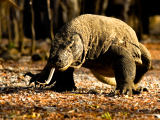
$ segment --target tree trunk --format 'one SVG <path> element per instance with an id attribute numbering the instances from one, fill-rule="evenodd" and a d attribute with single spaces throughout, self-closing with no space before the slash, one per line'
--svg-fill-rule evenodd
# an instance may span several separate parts
<path id="1" fill-rule="evenodd" d="M 31 47 L 32 45 L 31 50 L 31 55 L 33 55 L 35 51 L 35 43 L 36 45 L 35 41 L 36 42 L 35 38 L 36 40 L 35 36 L 36 38 L 35 34 L 34 23 L 35 25 L 34 18 L 34 12 L 32 2 L 32 0 L 30 0 L 31 10 L 31 26 L 32 38 Z"/>
<path id="2" fill-rule="evenodd" d="M 53 7 L 52 9 L 50 0 L 47 0 L 47 2 L 48 14 L 50 22 L 50 32 L 51 40 L 55 39 L 54 38 L 54 34 L 53 25 Z"/>
<path id="3" fill-rule="evenodd" d="M 23 53 L 24 47 L 24 38 L 23 25 L 23 10 L 24 0 L 22 0 L 20 3 L 20 8 L 22 8 L 21 12 L 20 10 L 19 23 L 18 27 L 19 33 L 19 49 L 21 53 Z"/>
<path id="4" fill-rule="evenodd" d="M 10 13 L 10 9 L 7 9 L 6 11 L 7 21 L 8 35 L 8 49 L 10 49 L 12 45 L 12 41 L 13 43 L 12 39 L 12 35 L 11 24 Z"/>
<path id="5" fill-rule="evenodd" d="M 2 35 L 1 22 L 1 16 L 0 19 L 0 45 L 1 43 L 2 39 Z"/>

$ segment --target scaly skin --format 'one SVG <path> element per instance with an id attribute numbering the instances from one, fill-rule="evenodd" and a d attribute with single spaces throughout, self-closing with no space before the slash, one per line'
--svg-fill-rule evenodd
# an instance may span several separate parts
<path id="1" fill-rule="evenodd" d="M 82 15 L 72 20 L 61 28 L 59 32 L 56 34 L 55 38 L 52 43 L 48 63 L 44 70 L 39 74 L 34 76 L 31 80 L 35 79 L 35 81 L 39 81 L 43 83 L 45 82 L 44 80 L 48 75 L 51 68 L 55 68 L 56 71 L 51 82 L 56 81 L 57 85 L 54 86 L 55 89 L 60 89 L 64 88 L 64 84 L 68 79 L 68 81 L 64 90 L 71 90 L 75 88 L 73 77 L 73 71 L 70 71 L 71 68 L 79 68 L 82 66 L 90 69 L 98 79 L 104 83 L 112 85 L 116 85 L 116 91 L 118 91 L 122 94 L 125 94 L 128 90 L 130 95 L 132 95 L 132 91 L 137 89 L 137 85 L 140 81 L 143 75 L 150 69 L 151 65 L 151 59 L 150 54 L 146 48 L 140 43 L 139 43 L 136 35 L 133 29 L 125 23 L 120 20 L 114 18 L 96 15 L 86 14 L 87 15 Z M 43 77 L 44 75 L 44 79 L 40 81 L 38 76 Z M 59 77 L 63 75 L 66 77 Z"/>

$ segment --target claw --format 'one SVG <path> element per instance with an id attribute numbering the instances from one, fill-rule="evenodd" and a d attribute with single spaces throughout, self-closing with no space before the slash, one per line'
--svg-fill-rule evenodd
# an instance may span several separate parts
<path id="1" fill-rule="evenodd" d="M 41 86 L 39 87 L 44 87 L 48 85 L 49 85 L 50 81 L 51 82 L 55 69 L 56 68 L 52 68 L 49 75 L 48 79 L 43 83 L 42 83 L 38 81 L 36 81 L 36 84 L 39 83 L 37 84 Z"/>
<path id="2" fill-rule="evenodd" d="M 30 76 L 31 78 L 29 82 L 29 85 L 34 82 L 35 88 L 36 88 L 38 84 L 40 87 L 44 87 L 48 85 L 50 85 L 50 83 L 52 79 L 55 69 L 56 68 L 52 68 L 49 75 L 48 79 L 45 81 L 45 76 L 44 72 L 43 74 L 41 73 L 37 74 L 33 74 L 30 72 L 26 72 L 28 73 L 24 74 L 24 78 L 26 76 Z M 41 82 L 40 79 L 43 79 L 44 81 Z"/>
<path id="3" fill-rule="evenodd" d="M 40 87 L 41 88 L 48 86 L 49 86 L 49 84 L 45 82 L 46 83 L 43 83 L 36 81 L 37 83 L 35 84 L 39 83 L 38 84 Z M 52 83 L 55 84 L 55 83 L 56 82 Z"/>
<path id="4" fill-rule="evenodd" d="M 24 78 L 26 76 L 30 76 L 31 78 L 28 85 L 28 86 L 32 85 L 30 84 L 34 82 L 35 87 L 36 89 L 37 84 L 41 83 L 37 81 L 37 75 L 39 74 L 34 74 L 30 72 L 26 72 L 28 73 L 24 74 Z"/>
<path id="5" fill-rule="evenodd" d="M 126 84 L 125 83 L 122 94 L 129 94 L 127 95 L 132 96 L 133 92 L 134 89 L 135 91 L 135 87 L 134 83 L 131 82 Z"/>

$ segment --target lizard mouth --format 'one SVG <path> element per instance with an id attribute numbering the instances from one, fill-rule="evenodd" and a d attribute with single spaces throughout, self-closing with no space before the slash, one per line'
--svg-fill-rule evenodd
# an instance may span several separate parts
<path id="1" fill-rule="evenodd" d="M 72 64 L 68 64 L 68 65 L 62 68 L 58 68 L 59 71 L 63 71 L 67 70 L 70 66 Z"/>
<path id="2" fill-rule="evenodd" d="M 59 71 L 64 71 L 68 69 L 70 66 L 71 68 L 71 65 L 73 61 L 74 60 L 70 60 L 70 62 L 68 64 L 63 67 L 58 68 Z"/>

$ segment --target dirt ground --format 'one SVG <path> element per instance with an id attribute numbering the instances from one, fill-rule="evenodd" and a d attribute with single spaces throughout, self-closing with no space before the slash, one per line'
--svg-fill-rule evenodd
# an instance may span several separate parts
<path id="1" fill-rule="evenodd" d="M 31 58 L 27 56 L 23 56 L 20 60 L 14 61 L 1 61 L 0 66 L 0 119 L 49 119 L 71 119 L 75 120 L 84 119 L 91 119 L 95 120 L 106 119 L 112 120 L 113 119 L 138 119 L 143 120 L 160 119 L 160 43 L 146 43 L 147 48 L 148 48 L 152 55 L 152 69 L 145 75 L 140 84 L 145 87 L 150 91 L 148 92 L 144 92 L 141 94 L 130 97 L 126 95 L 122 96 L 115 96 L 113 97 L 109 96 L 109 93 L 114 90 L 114 87 L 109 86 L 102 83 L 96 80 L 96 78 L 92 75 L 88 69 L 82 68 L 75 71 L 74 76 L 76 85 L 78 89 L 77 91 L 69 92 L 58 93 L 50 90 L 44 89 L 34 88 L 34 85 L 28 86 L 28 84 L 30 77 L 23 77 L 24 73 L 30 71 L 34 73 L 38 73 L 42 70 L 46 63 L 45 61 L 31 62 Z"/>

